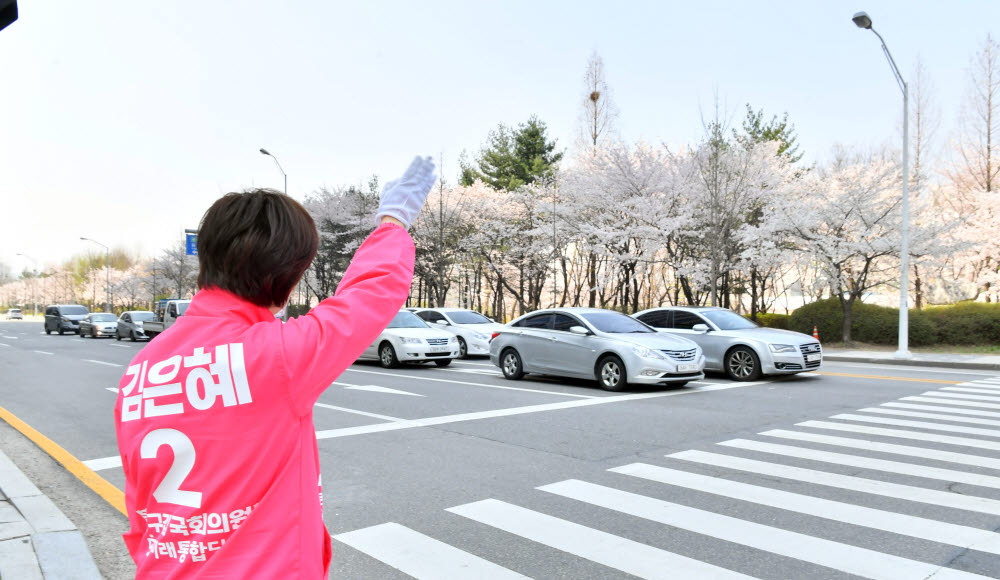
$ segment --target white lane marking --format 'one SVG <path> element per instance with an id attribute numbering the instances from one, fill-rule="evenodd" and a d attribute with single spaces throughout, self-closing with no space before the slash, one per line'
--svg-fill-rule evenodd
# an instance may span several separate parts
<path id="1" fill-rule="evenodd" d="M 18 340 L 19 338 L 20 337 L 8 335 L 2 335 L 4 338 Z"/>
<path id="2" fill-rule="evenodd" d="M 975 402 L 964 399 L 954 399 L 955 395 L 945 395 L 943 396 L 928 397 L 922 396 L 914 396 L 904 397 L 898 400 L 907 401 L 925 402 L 946 405 L 956 405 L 961 406 L 983 408 L 1000 409 L 1000 404 L 994 403 Z"/>
<path id="3" fill-rule="evenodd" d="M 118 389 L 109 387 L 106 387 L 106 390 L 117 394 L 118 393 Z"/>
<path id="4" fill-rule="evenodd" d="M 1000 395 L 993 391 L 985 389 L 979 389 L 960 387 L 945 387 L 939 390 L 951 393 L 958 392 L 975 394 L 980 395 L 991 395 L 993 396 L 983 397 L 979 400 L 987 400 L 1000 401 Z"/>
<path id="5" fill-rule="evenodd" d="M 836 501 L 698 474 L 639 463 L 614 468 L 609 471 L 752 503 L 864 527 L 1000 555 L 1000 535 L 990 531 Z"/>
<path id="6" fill-rule="evenodd" d="M 982 578 L 980 576 L 875 551 L 694 508 L 578 480 L 565 481 L 540 487 L 538 489 L 636 517 L 761 550 L 855 575 L 878 580 L 900 580 L 908 578 L 926 578 L 936 575 L 958 578 Z M 683 575 L 673 577 L 699 577 Z"/>
<path id="7" fill-rule="evenodd" d="M 927 405 L 904 403 L 891 402 L 880 405 L 882 407 L 887 407 L 920 410 L 931 411 L 951 414 L 980 416 L 989 417 L 996 417 L 1000 418 L 1000 412 L 969 409 L 965 409 L 935 405 Z"/>
<path id="8" fill-rule="evenodd" d="M 1000 420 L 966 417 L 937 413 L 879 408 L 864 408 L 857 411 L 862 412 L 874 413 L 921 418 L 934 419 L 973 424 L 996 426 L 1000 426 Z"/>
<path id="9" fill-rule="evenodd" d="M 10 347 L 11 345 L 3 343 L 0 343 L 0 346 L 3 346 Z"/>
<path id="10" fill-rule="evenodd" d="M 382 387 L 375 385 L 351 385 L 343 387 L 346 389 L 372 392 L 388 394 L 393 394 L 409 396 L 425 397 L 425 395 L 399 390 L 386 387 Z"/>
<path id="11" fill-rule="evenodd" d="M 955 386 L 960 387 L 969 387 L 988 390 L 988 391 L 993 392 L 1000 388 L 1000 383 L 988 383 L 984 381 L 973 381 L 971 382 L 961 383 Z"/>
<path id="12" fill-rule="evenodd" d="M 499 368 L 494 365 L 490 363 L 484 362 L 473 362 L 458 360 L 453 360 L 453 364 L 465 365 Z"/>
<path id="13" fill-rule="evenodd" d="M 95 360 L 89 359 L 82 359 L 86 362 L 89 362 L 102 365 L 116 367 L 123 367 L 124 365 Z"/>
<path id="14" fill-rule="evenodd" d="M 461 373 L 481 375 L 503 377 L 502 373 L 498 370 L 494 371 L 485 369 L 484 370 L 472 369 L 460 369 L 440 368 L 436 371 Z"/>
<path id="15" fill-rule="evenodd" d="M 1000 451 L 1000 442 L 981 440 L 977 439 L 919 432 L 915 431 L 874 427 L 859 425 L 835 423 L 820 421 L 807 421 L 796 424 L 797 426 L 821 429 L 842 431 L 916 440 L 999 451 Z"/>
<path id="16" fill-rule="evenodd" d="M 424 377 L 395 373 L 388 373 L 348 368 L 347 372 L 353 372 L 405 378 L 412 380 L 418 380 L 456 384 L 478 387 L 492 388 L 506 390 L 522 391 L 543 394 L 548 394 L 578 398 L 600 398 L 602 397 L 591 395 L 585 395 L 535 389 L 495 385 L 434 378 Z"/>
<path id="17" fill-rule="evenodd" d="M 504 417 L 541 412 L 606 404 L 684 395 L 704 392 L 747 387 L 770 383 L 768 381 L 721 384 L 677 391 L 610 396 L 494 410 L 433 417 L 381 424 L 317 431 L 317 439 L 334 438 L 421 427 L 426 427 L 468 421 Z"/>
<path id="18" fill-rule="evenodd" d="M 527 577 L 396 523 L 391 522 L 333 536 L 337 540 L 419 580 L 450 580 L 456 578 L 475 578 L 485 580 L 529 580 Z"/>
<path id="19" fill-rule="evenodd" d="M 984 475 L 907 463 L 872 458 L 784 445 L 747 440 L 736 439 L 718 443 L 723 446 L 756 451 L 778 455 L 847 466 L 950 482 L 956 482 L 985 487 L 1000 487 L 1000 477 Z"/>
<path id="20" fill-rule="evenodd" d="M 122 462 L 120 456 L 114 456 L 110 457 L 100 458 L 84 461 L 82 463 L 94 471 L 98 471 L 102 470 L 122 467 Z"/>
<path id="21" fill-rule="evenodd" d="M 54 353 L 46 351 L 34 350 L 33 352 L 40 354 L 49 355 L 53 355 Z"/>
<path id="22" fill-rule="evenodd" d="M 355 414 L 390 421 L 404 421 L 404 419 L 362 411 L 321 403 L 315 403 L 315 406 Z"/>
<path id="23" fill-rule="evenodd" d="M 122 348 L 126 348 L 127 349 L 132 348 L 132 347 L 128 345 L 117 344 L 111 343 L 113 344 L 109 344 L 109 346 Z"/>
<path id="24" fill-rule="evenodd" d="M 751 577 L 690 558 L 591 528 L 494 499 L 489 499 L 450 508 L 447 511 L 585 559 L 646 579 L 667 580 L 681 578 L 692 578 L 720 580 L 731 579 L 747 579 Z"/>
<path id="25" fill-rule="evenodd" d="M 979 435 L 994 437 L 1000 437 L 1000 430 L 971 427 L 958 426 L 922 421 L 917 421 L 865 416 L 850 414 L 841 414 L 830 417 L 834 419 L 868 423 L 920 428 L 930 430 Z"/>
<path id="26" fill-rule="evenodd" d="M 731 469 L 830 487 L 845 489 L 859 492 L 932 505 L 995 515 L 1000 515 L 1000 501 L 992 499 L 893 483 L 809 469 L 778 464 L 701 451 L 685 451 L 668 455 L 665 457 L 678 459 L 727 469 Z"/>
<path id="27" fill-rule="evenodd" d="M 937 370 L 920 366 L 919 370 L 912 366 L 896 365 L 870 364 L 850 364 L 826 359 L 822 362 L 825 366 L 828 362 L 832 365 L 839 367 L 846 367 L 863 368 L 871 370 L 875 368 L 882 370 L 894 370 L 924 373 L 946 374 L 957 375 L 984 376 L 991 377 L 996 376 L 996 372 L 989 372 L 962 370 L 945 370 L 943 369 Z"/>
<path id="28" fill-rule="evenodd" d="M 800 441 L 806 441 L 823 444 L 892 454 L 910 456 L 965 465 L 974 465 L 994 469 L 1000 469 L 1000 459 L 920 447 L 877 442 L 863 439 L 858 439 L 783 430 L 771 430 L 760 433 L 760 435 Z"/>

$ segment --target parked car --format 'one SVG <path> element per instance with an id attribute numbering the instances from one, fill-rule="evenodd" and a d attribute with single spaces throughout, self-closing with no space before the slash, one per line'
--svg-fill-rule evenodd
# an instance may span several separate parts
<path id="1" fill-rule="evenodd" d="M 117 340 L 121 340 L 126 337 L 130 339 L 134 342 L 140 339 L 149 339 L 144 330 L 144 322 L 155 320 L 155 314 L 150 311 L 125 311 L 119 318 L 116 325 L 115 335 Z"/>
<path id="2" fill-rule="evenodd" d="M 81 305 L 51 305 L 46 307 L 44 325 L 44 330 L 47 335 L 56 330 L 61 336 L 65 332 L 77 333 L 79 329 L 79 322 L 89 314 L 89 310 L 85 307 Z"/>
<path id="3" fill-rule="evenodd" d="M 625 390 L 629 384 L 666 384 L 678 386 L 703 378 L 704 358 L 698 345 L 688 340 L 663 334 L 634 319 L 615 311 L 586 308 L 559 308 L 536 311 L 517 318 L 493 335 L 490 350 L 490 361 L 499 367 L 507 379 L 519 379 L 528 373 L 594 379 L 607 391 Z"/>
<path id="4" fill-rule="evenodd" d="M 455 336 L 441 329 L 430 326 L 414 314 L 402 309 L 392 320 L 387 327 L 361 355 L 358 360 L 378 360 L 384 368 L 396 368 L 402 363 L 418 362 L 422 363 L 432 361 L 439 367 L 448 366 L 459 354 L 459 345 Z"/>
<path id="5" fill-rule="evenodd" d="M 414 313 L 426 322 L 439 325 L 442 329 L 458 337 L 460 358 L 466 358 L 470 355 L 489 355 L 489 346 L 491 334 L 503 326 L 480 313 L 468 309 L 454 308 L 429 308 L 418 310 Z"/>
<path id="6" fill-rule="evenodd" d="M 117 317 L 112 313 L 90 313 L 80 321 L 77 333 L 81 336 L 89 336 L 92 338 L 96 338 L 104 336 L 110 338 L 117 328 Z"/>
<path id="7" fill-rule="evenodd" d="M 173 325 L 180 316 L 182 316 L 191 302 L 191 300 L 170 299 L 161 299 L 154 306 L 154 318 L 144 321 L 143 327 L 146 335 L 151 339 Z"/>
<path id="8" fill-rule="evenodd" d="M 7 310 L 6 316 L 7 320 L 12 320 L 16 319 L 19 320 L 23 320 L 23 315 L 21 309 L 12 308 Z"/>
<path id="9" fill-rule="evenodd" d="M 728 309 L 715 307 L 662 307 L 642 311 L 632 315 L 637 319 L 663 332 L 691 340 L 699 344 L 704 352 L 706 360 L 705 369 L 725 372 L 732 380 L 743 381 L 759 380 L 763 375 L 789 374 L 818 369 L 822 362 L 822 349 L 817 339 L 805 334 L 784 330 L 761 327 L 754 322 Z"/>

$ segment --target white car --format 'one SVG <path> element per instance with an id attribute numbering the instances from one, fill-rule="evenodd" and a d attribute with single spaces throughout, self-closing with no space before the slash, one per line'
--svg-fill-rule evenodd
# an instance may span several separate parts
<path id="1" fill-rule="evenodd" d="M 439 367 L 448 366 L 454 358 L 459 357 L 459 344 L 456 337 L 442 329 L 430 326 L 411 312 L 401 310 L 392 320 L 387 327 L 361 355 L 358 360 L 378 360 L 384 368 L 396 368 L 402 363 L 417 362 L 421 363 L 433 361 Z"/>
<path id="2" fill-rule="evenodd" d="M 418 310 L 414 313 L 426 322 L 438 325 L 444 330 L 458 337 L 460 351 L 459 358 L 466 358 L 471 355 L 479 355 L 488 356 L 490 351 L 490 342 L 492 334 L 498 331 L 504 326 L 472 310 L 457 308 L 428 308 Z"/>

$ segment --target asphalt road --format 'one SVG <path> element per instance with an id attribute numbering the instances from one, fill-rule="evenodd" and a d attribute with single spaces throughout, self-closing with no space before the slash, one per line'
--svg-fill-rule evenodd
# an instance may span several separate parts
<path id="1" fill-rule="evenodd" d="M 450 368 L 418 367 L 386 371 L 373 364 L 354 364 L 321 398 L 314 414 L 324 478 L 325 520 L 335 542 L 331 577 L 353 579 L 439 578 L 788 578 L 1000 578 L 1000 421 L 1000 373 L 826 362 L 818 372 L 742 385 L 716 375 L 679 389 L 646 388 L 622 394 L 606 393 L 592 383 L 528 377 L 518 382 L 504 380 L 487 360 L 456 361 Z M 42 334 L 38 322 L 0 322 L 0 405 L 84 461 L 115 486 L 123 488 L 112 419 L 117 381 L 142 344 Z M 131 571 L 119 538 L 127 523 L 79 483 L 70 481 L 45 488 L 85 534 L 106 577 L 128 577 Z"/>

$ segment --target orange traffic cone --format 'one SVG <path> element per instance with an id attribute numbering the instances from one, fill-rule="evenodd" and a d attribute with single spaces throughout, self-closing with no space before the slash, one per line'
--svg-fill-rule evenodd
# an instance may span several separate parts
<path id="1" fill-rule="evenodd" d="M 818 328 L 815 326 L 814 325 L 813 338 L 816 338 L 814 339 L 819 340 Z"/>

